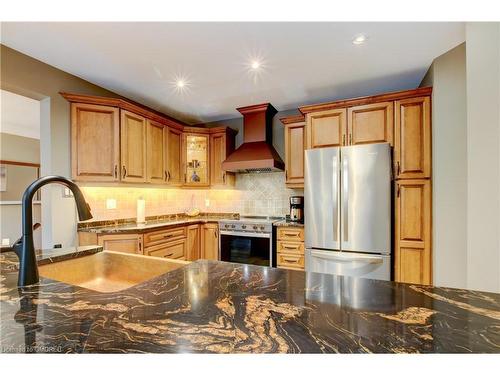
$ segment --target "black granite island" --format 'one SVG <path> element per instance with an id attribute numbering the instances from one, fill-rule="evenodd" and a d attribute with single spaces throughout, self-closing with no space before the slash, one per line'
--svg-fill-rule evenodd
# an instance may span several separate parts
<path id="1" fill-rule="evenodd" d="M 1 352 L 128 353 L 337 353 L 371 353 L 500 352 L 500 295 L 496 294 L 350 278 L 212 261 L 198 261 L 121 292 L 101 293 L 42 278 L 38 285 L 20 290 L 16 288 L 17 264 L 14 254 L 0 254 L 2 270 L 0 281 L 1 314 L 0 341 Z"/>

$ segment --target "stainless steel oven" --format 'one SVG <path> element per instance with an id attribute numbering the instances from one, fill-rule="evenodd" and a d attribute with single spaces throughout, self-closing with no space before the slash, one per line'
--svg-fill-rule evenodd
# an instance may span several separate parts
<path id="1" fill-rule="evenodd" d="M 219 222 L 219 242 L 220 260 L 229 262 L 265 266 L 272 266 L 273 262 L 272 255 L 272 220 L 268 218 L 254 217 L 243 217 L 239 220 L 227 220 Z"/>

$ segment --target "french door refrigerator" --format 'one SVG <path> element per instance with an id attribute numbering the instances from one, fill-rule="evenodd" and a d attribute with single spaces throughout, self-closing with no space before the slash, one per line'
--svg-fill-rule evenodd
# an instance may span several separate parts
<path id="1" fill-rule="evenodd" d="M 304 187 L 305 215 L 306 271 L 387 280 L 391 279 L 391 156 L 390 145 L 385 143 L 305 150 L 305 183 Z"/>

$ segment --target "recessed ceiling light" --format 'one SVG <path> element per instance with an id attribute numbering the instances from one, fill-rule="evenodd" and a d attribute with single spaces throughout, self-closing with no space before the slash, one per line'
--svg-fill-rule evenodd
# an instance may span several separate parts
<path id="1" fill-rule="evenodd" d="M 356 36 L 355 37 L 352 41 L 353 44 L 358 45 L 365 43 L 367 39 L 368 39 L 366 35 L 362 34 L 360 34 Z"/>
<path id="2" fill-rule="evenodd" d="M 176 86 L 179 88 L 183 88 L 185 86 L 185 82 L 183 80 L 179 80 L 176 82 Z"/>
<path id="3" fill-rule="evenodd" d="M 252 60 L 251 67 L 251 68 L 255 70 L 259 69 L 261 65 L 259 61 L 255 60 L 253 62 Z"/>

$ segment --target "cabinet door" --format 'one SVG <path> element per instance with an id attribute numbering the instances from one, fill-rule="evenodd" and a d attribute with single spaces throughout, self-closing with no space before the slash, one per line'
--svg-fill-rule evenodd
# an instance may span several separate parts
<path id="1" fill-rule="evenodd" d="M 118 108 L 87 104 L 73 103 L 71 106 L 71 146 L 72 168 L 72 179 L 80 181 L 117 181 L 119 178 L 119 112 Z"/>
<path id="2" fill-rule="evenodd" d="M 431 284 L 432 280 L 431 261 L 431 180 L 398 180 L 396 184 L 395 243 L 395 271 L 396 281 L 423 284 Z"/>
<path id="3" fill-rule="evenodd" d="M 234 138 L 232 141 L 227 137 L 226 133 L 220 133 L 210 135 L 210 185 L 234 185 L 235 178 L 233 173 L 227 172 L 222 169 L 222 163 L 226 158 L 232 147 L 234 151 Z M 231 147 L 232 142 L 233 146 Z"/>
<path id="4" fill-rule="evenodd" d="M 295 188 L 304 186 L 304 158 L 305 142 L 304 129 L 305 125 L 304 121 L 299 123 L 289 124 L 285 125 L 285 167 L 286 165 L 285 174 L 287 187 L 293 187 Z"/>
<path id="5" fill-rule="evenodd" d="M 421 97 L 402 100 L 395 102 L 395 112 L 396 110 L 394 157 L 396 178 L 400 179 L 411 178 L 426 178 L 431 177 L 431 128 L 430 105 L 430 97 Z"/>
<path id="6" fill-rule="evenodd" d="M 197 224 L 193 225 L 189 225 L 187 228 L 187 242 L 186 259 L 190 261 L 194 261 L 200 258 L 201 254 L 200 237 L 200 226 Z"/>
<path id="7" fill-rule="evenodd" d="M 218 229 L 218 225 L 216 224 L 209 223 L 202 226 L 202 247 L 201 258 L 204 259 L 219 260 L 219 246 L 218 235 L 219 237 Z"/>
<path id="8" fill-rule="evenodd" d="M 164 125 L 150 120 L 147 120 L 147 182 L 156 183 L 160 184 L 167 183 L 167 171 L 166 162 L 167 158 L 166 153 L 166 146 L 167 144 L 164 139 Z"/>
<path id="9" fill-rule="evenodd" d="M 185 186 L 195 186 L 200 187 L 209 186 L 209 136 L 202 134 L 183 134 L 183 140 L 182 144 L 183 149 L 184 183 Z"/>
<path id="10" fill-rule="evenodd" d="M 181 167 L 182 159 L 182 132 L 176 129 L 168 127 L 164 127 L 167 156 L 167 183 L 171 185 L 181 185 L 183 180 L 182 165 Z"/>
<path id="11" fill-rule="evenodd" d="M 110 235 L 98 235 L 98 244 L 103 247 L 104 250 L 107 250 L 120 252 L 138 254 L 143 254 L 143 250 L 142 235 L 132 234 L 114 234 Z"/>
<path id="12" fill-rule="evenodd" d="M 146 119 L 129 111 L 121 110 L 121 121 L 120 125 L 121 133 L 120 143 L 122 168 L 121 173 L 121 180 L 128 182 L 146 182 L 146 160 L 147 156 L 146 149 Z"/>
<path id="13" fill-rule="evenodd" d="M 379 103 L 350 107 L 348 110 L 348 139 L 347 144 L 354 145 L 388 142 L 393 145 L 393 130 L 394 126 L 393 115 L 394 102 L 383 102 Z"/>
<path id="14" fill-rule="evenodd" d="M 307 130 L 307 149 L 327 147 L 341 146 L 345 144 L 346 132 L 346 109 L 340 108 L 342 109 L 336 109 L 311 113 L 307 114 L 306 126 Z"/>

